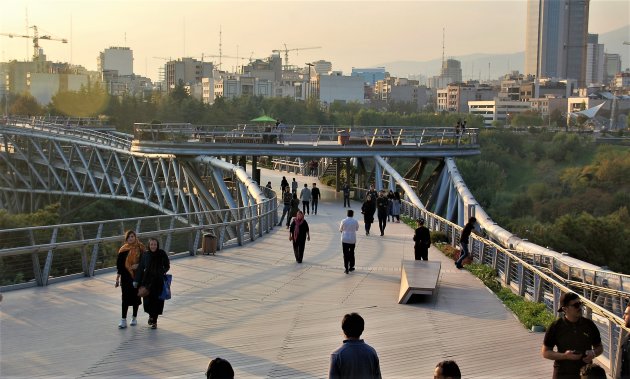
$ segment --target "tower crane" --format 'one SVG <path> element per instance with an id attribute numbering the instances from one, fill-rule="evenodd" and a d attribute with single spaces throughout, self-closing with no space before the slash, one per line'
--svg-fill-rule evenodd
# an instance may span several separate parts
<path id="1" fill-rule="evenodd" d="M 219 63 L 216 67 L 221 67 L 222 63 L 222 58 L 229 58 L 243 61 L 248 59 L 244 57 L 238 57 L 226 55 L 218 54 L 220 55 L 201 53 L 201 59 L 203 63 L 204 59 L 204 58 L 208 57 L 213 58 L 219 58 Z"/>
<path id="2" fill-rule="evenodd" d="M 39 40 L 44 40 L 59 41 L 63 43 L 68 43 L 68 40 L 64 38 L 55 38 L 48 35 L 44 35 L 40 36 L 38 30 L 38 26 L 31 26 L 30 29 L 33 29 L 33 35 L 23 35 L 11 33 L 0 33 L 0 35 L 5 36 L 12 38 L 16 37 L 19 38 L 32 38 L 33 43 L 34 47 L 33 59 L 36 60 L 39 56 L 39 52 L 40 48 L 39 44 Z"/>
<path id="3" fill-rule="evenodd" d="M 322 46 L 312 47 L 308 47 L 296 48 L 288 49 L 286 44 L 284 44 L 284 49 L 275 49 L 271 52 L 278 53 L 284 52 L 285 56 L 285 66 L 288 66 L 288 55 L 289 51 L 295 51 L 297 52 L 301 50 L 318 49 L 322 48 L 320 47 Z"/>

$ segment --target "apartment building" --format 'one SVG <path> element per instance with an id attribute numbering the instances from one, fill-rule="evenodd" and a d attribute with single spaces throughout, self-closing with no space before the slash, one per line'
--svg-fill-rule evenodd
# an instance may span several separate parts
<path id="1" fill-rule="evenodd" d="M 496 98 L 492 100 L 476 101 L 469 101 L 468 104 L 470 114 L 482 116 L 484 120 L 484 125 L 488 127 L 493 126 L 493 122 L 497 122 L 504 126 L 510 117 L 516 114 L 530 110 L 531 108 L 530 102 L 507 100 Z"/>
<path id="2" fill-rule="evenodd" d="M 461 113 L 469 113 L 469 101 L 486 101 L 491 100 L 498 95 L 498 90 L 486 85 L 480 85 L 476 83 L 456 83 L 454 84 L 450 84 L 444 89 L 437 89 L 437 111 L 443 111 Z"/>

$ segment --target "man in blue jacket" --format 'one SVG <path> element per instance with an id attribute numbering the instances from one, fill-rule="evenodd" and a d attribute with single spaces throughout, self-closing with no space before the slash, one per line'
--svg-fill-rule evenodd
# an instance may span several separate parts
<path id="1" fill-rule="evenodd" d="M 345 315 L 342 321 L 342 329 L 346 338 L 343 342 L 343 345 L 332 353 L 329 374 L 329 378 L 334 379 L 340 378 L 349 379 L 381 379 L 381 374 L 379 360 L 375 349 L 364 342 L 360 337 L 364 329 L 364 319 L 357 313 L 351 313 Z"/>

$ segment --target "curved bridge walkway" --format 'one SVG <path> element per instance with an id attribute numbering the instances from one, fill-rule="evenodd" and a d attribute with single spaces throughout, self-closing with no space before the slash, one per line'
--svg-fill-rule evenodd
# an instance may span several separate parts
<path id="1" fill-rule="evenodd" d="M 231 362 L 238 378 L 320 378 L 327 377 L 330 352 L 340 345 L 343 337 L 339 322 L 345 313 L 357 311 L 366 319 L 365 340 L 379 351 L 383 378 L 431 378 L 436 363 L 444 359 L 456 359 L 465 378 L 542 378 L 551 376 L 552 362 L 541 358 L 539 353 L 543 334 L 528 332 L 484 285 L 468 272 L 459 270 L 435 248 L 431 248 L 429 259 L 443 261 L 437 293 L 433 298 L 409 305 L 397 305 L 401 259 L 413 259 L 412 230 L 405 225 L 388 223 L 385 236 L 359 234 L 356 252 L 357 270 L 347 276 L 343 273 L 338 224 L 345 214 L 339 195 L 324 187 L 318 215 L 306 216 L 311 228 L 311 240 L 308 244 L 302 265 L 295 263 L 285 227 L 275 227 L 271 234 L 243 247 L 226 249 L 213 256 L 193 256 L 172 261 L 173 299 L 167 302 L 157 330 L 146 329 L 146 314 L 140 310 L 139 325 L 122 330 L 117 329 L 120 312 L 120 291 L 114 288 L 114 273 L 54 284 L 49 286 L 8 292 L 0 304 L 0 377 L 202 377 L 210 357 L 222 356 Z M 282 174 L 265 171 L 263 176 L 277 187 Z M 300 185 L 313 182 L 313 178 L 296 176 Z M 358 214 L 358 203 L 352 203 Z"/>

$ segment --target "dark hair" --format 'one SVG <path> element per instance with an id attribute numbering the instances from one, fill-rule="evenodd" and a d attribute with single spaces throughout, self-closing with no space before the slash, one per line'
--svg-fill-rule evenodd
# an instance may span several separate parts
<path id="1" fill-rule="evenodd" d="M 227 360 L 217 357 L 210 361 L 206 373 L 206 379 L 234 379 L 234 372 L 232 366 Z"/>
<path id="2" fill-rule="evenodd" d="M 581 368 L 580 373 L 581 379 L 606 379 L 607 377 L 604 368 L 595 363 L 591 363 L 586 365 Z"/>
<path id="3" fill-rule="evenodd" d="M 461 373 L 459 368 L 456 362 L 452 360 L 445 360 L 440 362 L 435 366 L 441 368 L 441 372 L 443 377 L 447 378 L 460 379 L 461 377 Z"/>
<path id="4" fill-rule="evenodd" d="M 135 231 L 131 230 L 127 230 L 125 233 L 124 241 L 126 242 L 130 235 L 134 234 L 133 235 L 137 238 L 137 235 Z"/>
<path id="5" fill-rule="evenodd" d="M 345 335 L 350 338 L 359 338 L 363 332 L 365 323 L 363 318 L 357 313 L 353 312 L 354 313 L 347 314 L 343 317 L 342 322 L 342 329 Z"/>
<path id="6" fill-rule="evenodd" d="M 468 223 L 473 223 L 477 222 L 477 219 L 474 217 L 470 217 L 468 221 Z"/>
<path id="7" fill-rule="evenodd" d="M 353 217 L 354 213 L 355 212 L 351 209 L 347 210 L 347 216 L 349 217 Z"/>

